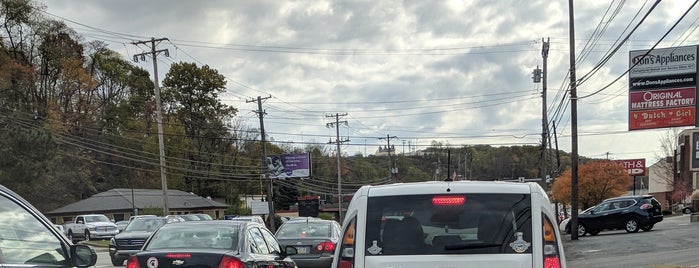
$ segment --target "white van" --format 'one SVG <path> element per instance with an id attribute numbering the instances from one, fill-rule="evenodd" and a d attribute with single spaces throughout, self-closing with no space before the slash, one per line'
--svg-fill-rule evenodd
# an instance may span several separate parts
<path id="1" fill-rule="evenodd" d="M 444 267 L 486 267 L 490 268 L 511 267 L 545 268 L 567 267 L 560 236 L 551 204 L 543 189 L 536 183 L 487 182 L 479 181 L 457 181 L 453 182 L 432 182 L 410 183 L 375 186 L 364 186 L 357 191 L 350 203 L 343 224 L 343 237 L 335 253 L 332 268 L 386 268 L 390 267 L 413 268 Z"/>

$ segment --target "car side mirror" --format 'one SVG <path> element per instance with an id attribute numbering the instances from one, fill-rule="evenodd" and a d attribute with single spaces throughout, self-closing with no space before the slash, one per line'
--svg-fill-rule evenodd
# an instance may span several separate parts
<path id="1" fill-rule="evenodd" d="M 70 248 L 72 259 L 72 264 L 77 267 L 91 267 L 95 265 L 97 261 L 97 255 L 95 251 L 90 246 L 86 245 L 72 245 Z"/>
<path id="2" fill-rule="evenodd" d="M 284 250 L 286 252 L 284 252 L 286 256 L 297 255 L 298 253 L 296 247 L 292 246 L 286 246 Z"/>

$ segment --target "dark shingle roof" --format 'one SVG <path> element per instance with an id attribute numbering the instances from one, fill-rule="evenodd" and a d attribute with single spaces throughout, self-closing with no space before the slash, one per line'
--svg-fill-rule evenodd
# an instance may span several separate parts
<path id="1" fill-rule="evenodd" d="M 118 188 L 96 194 L 88 198 L 65 206 L 46 213 L 47 215 L 58 214 L 78 213 L 99 211 L 132 210 L 132 189 L 128 188 Z M 228 208 L 227 204 L 219 202 L 190 193 L 178 190 L 168 190 L 168 205 L 169 209 Z M 163 191 L 159 189 L 133 189 L 133 200 L 136 208 L 140 209 L 158 207 L 163 208 Z"/>

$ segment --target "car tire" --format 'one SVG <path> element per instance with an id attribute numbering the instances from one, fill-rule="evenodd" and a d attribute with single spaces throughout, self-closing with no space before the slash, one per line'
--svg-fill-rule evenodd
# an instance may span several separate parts
<path id="1" fill-rule="evenodd" d="M 85 230 L 84 237 L 85 235 L 84 240 L 85 241 L 90 241 L 90 232 L 87 230 Z"/>
<path id="2" fill-rule="evenodd" d="M 692 210 L 689 208 L 687 207 L 682 210 L 684 214 L 688 214 L 692 213 Z"/>
<path id="3" fill-rule="evenodd" d="M 637 219 L 633 217 L 629 218 L 625 221 L 625 228 L 626 232 L 631 233 L 635 233 L 639 231 L 639 223 Z"/>
<path id="4" fill-rule="evenodd" d="M 578 237 L 582 237 L 586 235 L 587 233 L 586 226 L 583 224 L 578 224 L 578 228 L 576 229 L 578 229 L 577 234 L 578 232 Z"/>
<path id="5" fill-rule="evenodd" d="M 644 231 L 647 232 L 652 230 L 654 226 L 654 224 L 652 224 L 648 225 L 640 228 Z"/>
<path id="6" fill-rule="evenodd" d="M 112 265 L 115 266 L 123 266 L 125 260 L 124 259 L 115 257 L 110 255 Z"/>
<path id="7" fill-rule="evenodd" d="M 600 231 L 598 230 L 588 230 L 587 232 L 592 236 L 597 236 L 595 235 L 599 234 Z"/>

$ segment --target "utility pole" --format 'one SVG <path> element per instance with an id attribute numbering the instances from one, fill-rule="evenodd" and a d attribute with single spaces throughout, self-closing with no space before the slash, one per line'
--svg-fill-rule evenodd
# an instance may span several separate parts
<path id="1" fill-rule="evenodd" d="M 326 127 L 330 127 L 334 126 L 336 129 L 336 150 L 337 172 L 338 199 L 338 222 L 342 222 L 343 215 L 342 210 L 342 202 L 343 196 L 342 197 L 341 177 L 342 179 L 341 170 L 341 143 L 350 141 L 348 140 L 350 139 L 340 140 L 339 131 L 339 127 L 340 123 L 347 125 L 347 121 L 339 121 L 339 117 L 348 115 L 345 113 L 341 114 L 337 113 L 334 115 L 328 115 L 325 117 L 335 117 L 335 122 L 326 124 Z"/>
<path id="2" fill-rule="evenodd" d="M 571 166 L 571 194 L 572 204 L 571 208 L 572 212 L 571 223 L 571 240 L 578 240 L 577 228 L 578 226 L 578 140 L 577 117 L 577 101 L 575 59 L 575 43 L 574 20 L 574 13 L 573 0 L 569 0 L 569 28 L 570 62 L 570 90 L 571 112 L 571 131 L 572 139 Z"/>
<path id="3" fill-rule="evenodd" d="M 394 180 L 394 175 L 397 174 L 397 169 L 396 169 L 392 166 L 391 157 L 391 152 L 393 148 L 390 144 L 390 139 L 393 138 L 398 138 L 395 136 L 390 136 L 387 134 L 385 138 L 381 137 L 377 138 L 381 140 L 385 139 L 387 141 L 387 145 L 386 150 L 388 154 L 388 162 L 389 174 L 389 178 L 392 182 L 396 182 Z"/>
<path id="4" fill-rule="evenodd" d="M 546 165 L 548 164 L 547 159 L 547 145 L 548 129 L 547 106 L 547 62 L 549 47 L 549 41 L 543 41 L 542 37 L 542 56 L 543 60 L 542 89 L 542 154 L 541 173 L 541 177 L 545 182 L 547 174 Z"/>
<path id="5" fill-rule="evenodd" d="M 261 180 L 265 180 L 265 176 L 269 177 L 266 197 L 268 202 L 269 216 L 268 223 L 272 232 L 276 232 L 275 221 L 275 213 L 273 201 L 273 184 L 271 176 L 268 176 L 267 175 L 267 156 L 266 137 L 263 118 L 266 113 L 262 108 L 262 101 L 271 98 L 271 94 L 270 96 L 264 98 L 259 96 L 255 99 L 246 100 L 246 103 L 257 102 L 258 110 L 253 112 L 258 114 L 259 119 L 260 123 L 260 131 L 263 153 L 260 165 L 260 176 Z"/>
<path id="6" fill-rule="evenodd" d="M 145 56 L 150 54 L 153 62 L 154 76 L 154 86 L 156 105 L 156 116 L 158 133 L 161 181 L 163 194 L 163 215 L 169 215 L 168 194 L 165 157 L 162 118 L 162 109 L 159 85 L 157 62 L 156 58 L 159 53 L 163 52 L 166 57 L 169 57 L 169 53 L 167 49 L 161 50 L 156 50 L 156 45 L 161 42 L 169 39 L 166 38 L 160 38 L 158 39 L 152 38 L 148 41 L 142 41 L 132 42 L 133 45 L 146 44 L 150 43 L 151 51 L 133 55 L 133 61 L 138 62 L 140 56 L 141 61 L 145 61 Z"/>

